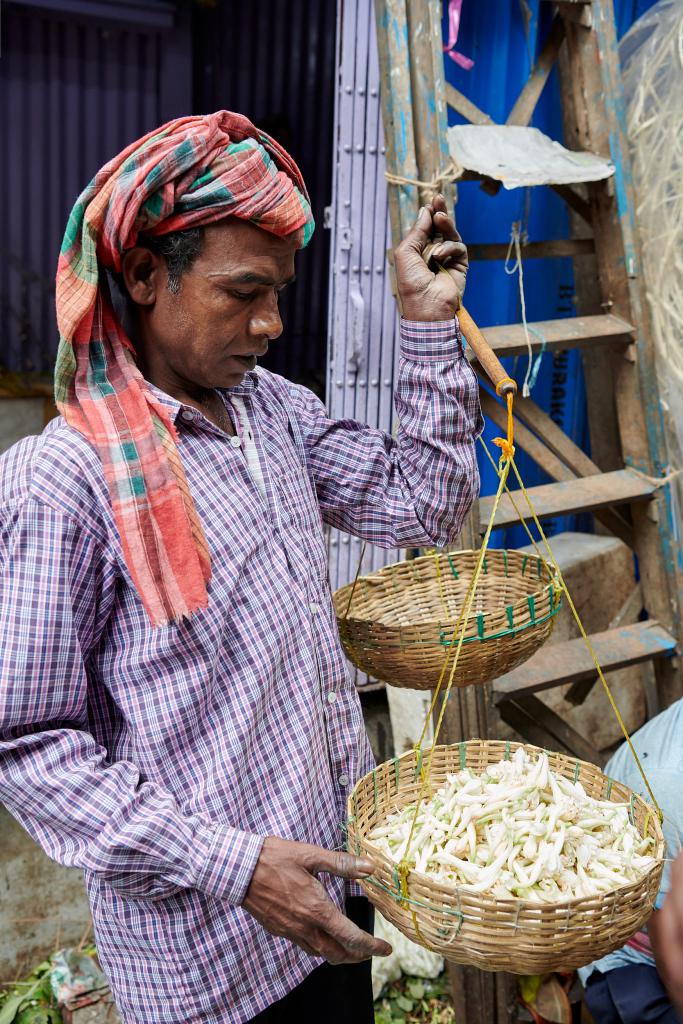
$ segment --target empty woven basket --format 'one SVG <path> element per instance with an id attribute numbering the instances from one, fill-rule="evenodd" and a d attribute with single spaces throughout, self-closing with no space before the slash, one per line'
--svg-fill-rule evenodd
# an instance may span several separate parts
<path id="1" fill-rule="evenodd" d="M 417 761 L 418 754 L 413 750 L 376 768 L 357 783 L 348 801 L 348 848 L 353 854 L 366 856 L 376 865 L 372 878 L 360 884 L 380 913 L 414 941 L 420 942 L 451 961 L 491 971 L 506 971 L 522 974 L 542 974 L 556 970 L 569 971 L 597 959 L 620 946 L 642 927 L 652 911 L 660 885 L 664 853 L 664 840 L 658 817 L 639 796 L 603 775 L 597 767 L 566 755 L 548 752 L 551 769 L 571 779 L 580 781 L 590 796 L 630 804 L 630 817 L 641 834 L 653 836 L 655 865 L 637 881 L 598 896 L 546 905 L 519 899 L 499 899 L 490 894 L 476 893 L 413 871 L 408 875 L 408 901 L 402 900 L 395 864 L 366 837 L 391 813 L 417 800 L 421 783 Z M 473 740 L 466 743 L 435 747 L 430 777 L 435 789 L 442 785 L 448 774 L 466 766 L 477 772 L 515 751 L 521 744 Z M 524 745 L 527 751 L 538 754 L 540 748 Z M 417 921 L 420 935 L 415 934 L 413 912 Z"/>
<path id="2" fill-rule="evenodd" d="M 479 554 L 476 550 L 432 554 L 390 565 L 357 581 L 336 591 L 334 600 L 342 642 L 348 658 L 356 667 L 375 678 L 395 686 L 429 690 L 436 686 L 452 645 L 454 625 L 463 606 Z M 458 686 L 489 682 L 529 658 L 548 637 L 562 601 L 559 585 L 543 559 L 513 550 L 489 550 L 486 554 L 453 683 Z"/>

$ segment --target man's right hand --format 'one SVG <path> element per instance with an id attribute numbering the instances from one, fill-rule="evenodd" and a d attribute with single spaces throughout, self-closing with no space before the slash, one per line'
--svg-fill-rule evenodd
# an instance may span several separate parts
<path id="1" fill-rule="evenodd" d="M 361 930 L 337 909 L 316 876 L 320 871 L 348 879 L 359 879 L 369 876 L 375 870 L 370 862 L 343 852 L 329 851 L 319 847 L 269 836 L 264 843 L 242 906 L 272 934 L 288 938 L 312 955 L 323 957 L 332 964 L 360 962 L 374 956 L 387 956 L 392 952 L 391 946 Z"/>

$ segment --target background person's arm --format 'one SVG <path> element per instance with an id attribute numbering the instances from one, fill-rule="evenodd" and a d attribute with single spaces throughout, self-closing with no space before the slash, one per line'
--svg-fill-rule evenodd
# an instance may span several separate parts
<path id="1" fill-rule="evenodd" d="M 683 1014 L 683 853 L 680 853 L 672 866 L 671 877 L 671 887 L 664 900 L 661 909 L 654 914 L 648 924 L 648 931 L 655 954 L 657 968 L 672 999 L 681 1014 Z"/>

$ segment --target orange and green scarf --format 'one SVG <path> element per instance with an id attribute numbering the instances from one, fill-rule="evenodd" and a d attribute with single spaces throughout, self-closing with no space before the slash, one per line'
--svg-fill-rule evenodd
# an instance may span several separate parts
<path id="1" fill-rule="evenodd" d="M 58 263 L 56 286 L 57 316 L 60 338 L 55 375 L 55 402 L 67 422 L 92 442 L 101 458 L 125 560 L 141 600 L 154 626 L 176 621 L 207 605 L 207 586 L 211 573 L 210 554 L 179 456 L 176 429 L 137 368 L 134 349 L 112 307 L 103 268 L 120 272 L 122 252 L 135 245 L 138 235 L 157 236 L 237 215 L 280 237 L 299 232 L 302 247 L 309 241 L 314 225 L 306 189 L 297 165 L 281 146 L 239 114 L 221 111 L 210 115 L 186 117 L 172 121 L 135 142 L 104 166 L 81 194 L 70 215 Z"/>

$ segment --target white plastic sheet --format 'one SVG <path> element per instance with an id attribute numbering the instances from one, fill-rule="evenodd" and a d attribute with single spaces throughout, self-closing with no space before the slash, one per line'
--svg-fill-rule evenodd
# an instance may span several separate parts
<path id="1" fill-rule="evenodd" d="M 535 128 L 503 125 L 458 125 L 448 129 L 449 150 L 454 161 L 464 168 L 501 181 L 506 189 L 535 185 L 562 184 L 601 180 L 615 173 L 613 164 L 608 160 L 590 153 L 570 151 Z"/>

